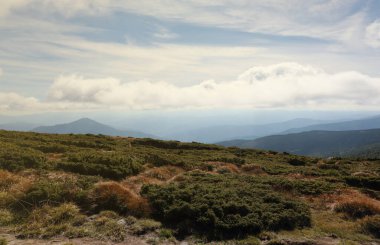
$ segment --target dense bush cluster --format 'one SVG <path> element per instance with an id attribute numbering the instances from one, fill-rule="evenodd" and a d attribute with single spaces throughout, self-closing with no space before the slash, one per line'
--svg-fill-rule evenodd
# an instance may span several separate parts
<path id="1" fill-rule="evenodd" d="M 345 178 L 346 183 L 349 185 L 362 188 L 366 188 L 375 190 L 380 191 L 380 178 L 378 177 L 373 177 L 355 176 L 349 176 Z"/>
<path id="2" fill-rule="evenodd" d="M 0 168 L 12 171 L 17 171 L 22 170 L 26 168 L 33 168 L 37 169 L 41 168 L 44 164 L 46 159 L 43 153 L 30 148 L 20 147 L 16 145 L 12 144 L 4 143 L 0 143 Z"/>
<path id="3" fill-rule="evenodd" d="M 57 164 L 57 168 L 67 171 L 81 174 L 86 175 L 90 175 L 101 176 L 105 178 L 114 179 L 121 179 L 127 177 L 125 176 L 134 175 L 141 171 L 142 167 L 141 162 L 137 159 L 133 157 L 124 155 L 119 153 L 109 152 L 81 151 L 83 152 L 69 154 L 67 161 L 64 161 Z"/>
<path id="4" fill-rule="evenodd" d="M 269 184 L 275 189 L 281 191 L 285 191 L 292 192 L 296 194 L 309 195 L 320 195 L 320 194 L 332 192 L 336 187 L 336 186 L 328 182 L 317 180 L 291 180 L 283 178 L 266 178 L 268 179 L 264 181 Z"/>
<path id="5" fill-rule="evenodd" d="M 183 143 L 179 141 L 166 141 L 151 139 L 141 139 L 137 141 L 133 141 L 133 145 L 139 145 L 150 146 L 158 148 L 167 149 L 173 149 L 194 150 L 214 150 L 221 149 L 222 147 L 215 145 L 211 145 L 203 144 L 195 142 L 189 143 Z"/>
<path id="6" fill-rule="evenodd" d="M 211 238 L 215 238 L 222 239 L 230 237 L 243 237 L 249 234 L 257 233 L 263 230 L 269 230 L 292 229 L 299 227 L 309 226 L 311 221 L 309 209 L 303 202 L 288 199 L 279 193 L 271 190 L 270 186 L 259 181 L 255 178 L 235 175 L 209 175 L 201 173 L 194 173 L 178 184 L 171 184 L 167 186 L 162 186 L 150 185 L 143 188 L 142 192 L 149 200 L 152 206 L 154 215 L 166 224 L 173 225 L 178 228 L 180 234 L 187 234 L 195 231 L 206 235 Z"/>
<path id="7" fill-rule="evenodd" d="M 25 192 L 21 197 L 12 204 L 13 207 L 20 210 L 26 209 L 30 209 L 35 207 L 42 206 L 47 204 L 52 205 L 56 205 L 67 202 L 73 202 L 86 209 L 89 209 L 90 207 L 89 193 L 93 186 L 99 179 L 92 177 L 84 177 L 79 178 L 67 176 L 61 176 L 63 177 L 51 179 L 47 178 L 42 178 L 38 181 L 37 181 L 29 188 Z"/>

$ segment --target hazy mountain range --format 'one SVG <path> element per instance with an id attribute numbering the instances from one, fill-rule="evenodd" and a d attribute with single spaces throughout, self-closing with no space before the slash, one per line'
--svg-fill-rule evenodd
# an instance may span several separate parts
<path id="1" fill-rule="evenodd" d="M 358 156 L 377 156 L 380 149 L 380 116 L 376 116 L 368 118 L 334 123 L 317 124 L 304 127 L 294 128 L 286 130 L 279 134 L 259 138 L 250 140 L 239 139 L 228 141 L 217 143 L 224 146 L 235 146 L 243 148 L 258 148 L 277 151 L 285 151 L 293 154 L 319 156 L 341 156 L 345 155 Z"/>
<path id="2" fill-rule="evenodd" d="M 291 129 L 289 129 L 283 132 L 284 133 L 294 133 L 310 131 L 317 130 L 338 131 L 352 130 L 373 129 L 380 128 L 380 115 L 376 116 L 362 119 L 339 122 L 331 123 L 316 124 L 303 127 L 295 127 Z"/>
<path id="3" fill-rule="evenodd" d="M 76 121 L 70 123 L 53 125 L 54 126 L 43 126 L 37 127 L 31 130 L 31 131 L 35 132 L 46 133 L 69 134 L 67 133 L 82 134 L 100 134 L 114 136 L 126 136 L 144 138 L 157 138 L 156 136 L 137 131 L 121 130 L 116 129 L 107 125 L 103 124 L 87 118 L 83 118 Z"/>
<path id="4" fill-rule="evenodd" d="M 298 118 L 296 119 L 290 120 L 282 122 L 265 124 L 255 125 L 220 125 L 179 132 L 175 132 L 171 134 L 165 136 L 165 138 L 191 142 L 192 141 L 208 143 L 212 143 L 222 141 L 236 139 L 254 139 L 260 137 L 279 133 L 292 128 L 305 127 L 305 126 L 314 125 L 325 121 L 319 120 L 310 119 L 302 118 Z"/>
<path id="5" fill-rule="evenodd" d="M 245 148 L 258 148 L 279 151 L 284 151 L 295 154 L 320 156 L 345 155 L 377 156 L 380 151 L 380 116 L 374 116 L 362 119 L 333 122 L 303 118 L 299 118 L 282 122 L 256 125 L 219 125 L 189 130 L 184 130 L 173 128 L 172 134 L 160 135 L 155 135 L 136 130 L 121 130 L 88 118 L 83 118 L 72 122 L 53 125 L 36 127 L 35 124 L 26 122 L 12 123 L 8 123 L 0 125 L 0 129 L 23 131 L 31 131 L 45 133 L 50 133 L 65 134 L 69 133 L 82 134 L 101 134 L 115 136 L 126 136 L 144 138 L 155 138 L 185 141 L 192 141 L 212 143 L 219 142 L 218 144 L 225 146 L 235 146 Z"/>
<path id="6" fill-rule="evenodd" d="M 368 148 L 374 148 L 372 146 L 380 143 L 380 129 L 372 129 L 368 130 L 340 131 L 312 131 L 283 135 L 276 135 L 268 136 L 252 140 L 239 140 L 232 142 L 222 142 L 219 144 L 226 146 L 230 146 L 234 145 L 243 148 L 254 148 L 285 152 L 301 155 L 318 156 L 339 156 L 352 155 L 352 151 L 360 152 Z"/>

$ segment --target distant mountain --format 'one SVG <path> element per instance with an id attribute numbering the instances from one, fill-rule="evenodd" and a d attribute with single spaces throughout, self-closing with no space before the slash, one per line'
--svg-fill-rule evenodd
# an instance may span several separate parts
<path id="1" fill-rule="evenodd" d="M 293 154 L 313 156 L 342 156 L 349 155 L 357 151 L 360 153 L 360 149 L 365 149 L 371 146 L 376 146 L 378 147 L 371 150 L 379 149 L 380 139 L 380 129 L 372 129 L 370 130 L 340 131 L 312 131 L 292 134 L 267 136 L 253 140 L 240 140 L 221 142 L 218 144 L 226 146 L 237 146 L 243 148 L 254 148 L 278 151 L 283 152 L 288 152 Z"/>
<path id="2" fill-rule="evenodd" d="M 193 141 L 207 143 L 211 143 L 235 139 L 254 139 L 260 137 L 278 133 L 291 128 L 308 126 L 323 122 L 324 121 L 318 120 L 309 119 L 301 118 L 291 120 L 277 123 L 264 124 L 260 125 L 225 125 L 201 128 L 193 130 L 166 135 L 165 138 L 172 139 L 189 142 Z"/>
<path id="3" fill-rule="evenodd" d="M 29 131 L 36 127 L 38 125 L 36 124 L 28 123 L 18 122 L 14 122 L 16 123 L 12 123 L 0 124 L 0 129 L 4 130 L 17 131 Z"/>
<path id="4" fill-rule="evenodd" d="M 69 123 L 63 124 L 59 124 L 52 126 L 42 126 L 35 128 L 31 131 L 35 132 L 46 133 L 67 134 L 71 133 L 78 134 L 100 134 L 114 136 L 126 136 L 144 138 L 156 138 L 155 136 L 141 132 L 137 131 L 119 130 L 104 124 L 95 121 L 88 118 L 83 118 L 76 121 Z"/>
<path id="5" fill-rule="evenodd" d="M 375 129 L 380 128 L 380 115 L 378 116 L 355 120 L 354 120 L 332 123 L 317 124 L 303 127 L 297 127 L 290 129 L 287 130 L 283 132 L 284 134 L 295 133 L 311 131 L 318 130 L 337 131 L 358 130 Z"/>

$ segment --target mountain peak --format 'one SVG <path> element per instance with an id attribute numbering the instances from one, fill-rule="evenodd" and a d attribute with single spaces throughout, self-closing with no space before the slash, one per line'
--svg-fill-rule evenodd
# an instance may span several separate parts
<path id="1" fill-rule="evenodd" d="M 88 118 L 81 118 L 77 120 L 70 123 L 98 123 L 98 124 L 100 123 L 92 119 Z"/>
<path id="2" fill-rule="evenodd" d="M 120 136 L 143 137 L 154 137 L 154 136 L 141 132 L 133 131 L 129 131 L 116 129 L 112 127 L 98 122 L 92 119 L 88 118 L 81 118 L 72 122 L 50 126 L 43 126 L 35 128 L 32 131 L 36 132 L 47 133 L 70 134 L 68 133 L 81 134 L 101 134 L 115 136 Z"/>

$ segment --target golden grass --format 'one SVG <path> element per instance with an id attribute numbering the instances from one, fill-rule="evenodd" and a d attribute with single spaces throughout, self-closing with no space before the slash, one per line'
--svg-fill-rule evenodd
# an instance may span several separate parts
<path id="1" fill-rule="evenodd" d="M 334 211 L 344 213 L 347 217 L 356 219 L 357 218 L 361 218 L 372 215 L 380 214 L 380 201 L 371 198 L 357 191 L 352 190 L 345 193 L 339 197 L 334 206 Z"/>
<path id="2" fill-rule="evenodd" d="M 119 183 L 114 181 L 109 181 L 107 182 L 101 182 L 96 184 L 92 193 L 92 198 L 95 203 L 110 203 L 110 201 L 114 201 L 113 205 L 117 205 L 114 207 L 109 207 L 116 210 L 126 208 L 128 213 L 133 215 L 142 216 L 146 216 L 150 213 L 150 209 L 147 200 L 139 195 L 128 189 Z"/>
<path id="3" fill-rule="evenodd" d="M 177 176 L 181 175 L 185 171 L 181 168 L 172 166 L 162 166 L 160 167 L 153 167 L 135 176 L 130 177 L 123 181 L 121 184 L 125 187 L 137 194 L 140 192 L 142 186 L 146 184 L 155 184 L 159 185 L 174 181 Z"/>

